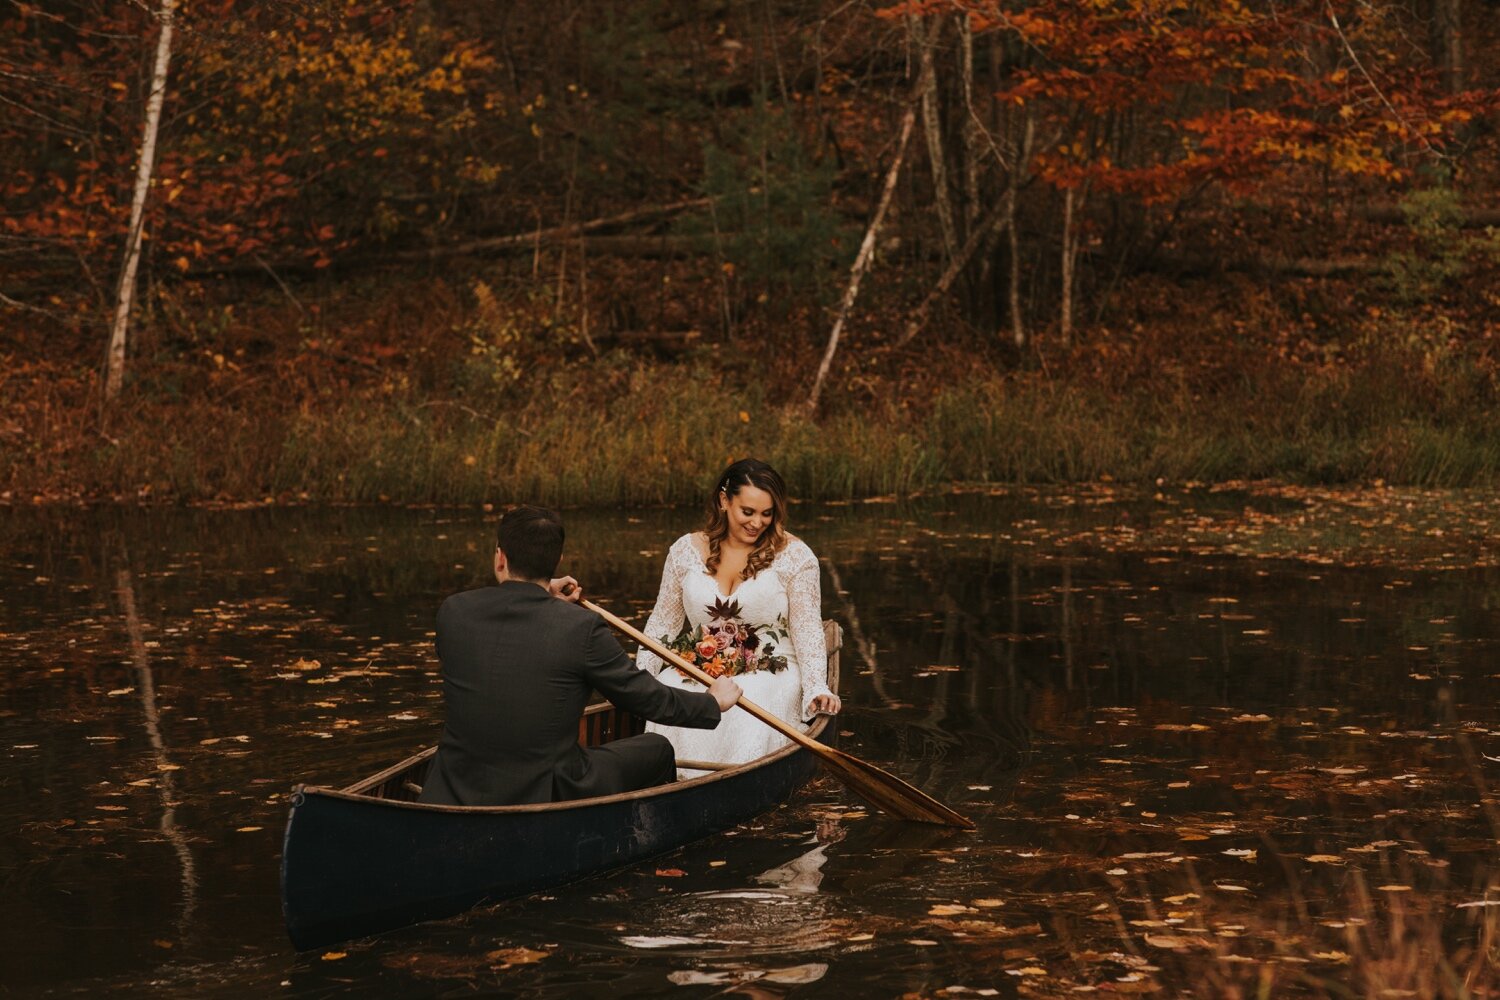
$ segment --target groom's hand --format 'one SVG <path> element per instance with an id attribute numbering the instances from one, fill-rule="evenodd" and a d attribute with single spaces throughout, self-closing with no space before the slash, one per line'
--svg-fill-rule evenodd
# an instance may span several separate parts
<path id="1" fill-rule="evenodd" d="M 548 589 L 551 596 L 576 604 L 582 599 L 582 589 L 574 577 L 567 576 L 560 578 L 553 579 L 549 582 Z"/>
<path id="2" fill-rule="evenodd" d="M 742 693 L 740 686 L 727 675 L 716 678 L 708 689 L 708 693 L 715 698 L 721 712 L 726 712 L 737 703 Z"/>

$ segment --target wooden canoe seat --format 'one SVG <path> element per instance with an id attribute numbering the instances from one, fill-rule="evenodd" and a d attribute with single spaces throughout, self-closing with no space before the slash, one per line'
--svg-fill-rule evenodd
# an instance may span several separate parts
<path id="1" fill-rule="evenodd" d="M 735 764 L 696 760 L 676 759 L 676 768 L 682 769 L 711 771 L 723 771 L 739 766 Z"/>

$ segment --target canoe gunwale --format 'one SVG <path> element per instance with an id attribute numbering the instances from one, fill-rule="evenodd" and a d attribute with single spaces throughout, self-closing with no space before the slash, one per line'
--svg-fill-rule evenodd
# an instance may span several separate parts
<path id="1" fill-rule="evenodd" d="M 786 746 L 769 754 L 727 769 L 676 782 L 605 796 L 543 803 L 491 806 L 469 806 L 414 802 L 371 795 L 361 789 L 375 789 L 410 768 L 436 755 L 437 747 L 429 747 L 379 772 L 343 788 L 297 783 L 290 794 L 295 805 L 306 796 L 315 795 L 369 804 L 438 813 L 504 816 L 558 811 L 668 795 L 740 776 L 751 770 L 769 765 L 805 749 L 793 741 Z M 827 684 L 835 692 L 839 685 L 839 654 L 843 644 L 843 629 L 833 620 L 823 622 L 827 657 Z M 816 741 L 832 720 L 832 716 L 818 715 L 804 733 Z M 584 717 L 615 710 L 608 701 L 587 706 Z"/>
<path id="2" fill-rule="evenodd" d="M 428 748 L 392 767 L 345 789 L 313 785 L 295 784 L 292 796 L 316 795 L 389 807 L 429 812 L 502 816 L 557 811 L 667 795 L 728 779 L 771 764 L 806 749 L 795 743 L 789 744 L 772 753 L 725 770 L 663 785 L 605 796 L 541 803 L 494 806 L 468 806 L 413 802 L 385 798 L 348 790 L 355 787 L 380 783 L 434 754 L 437 748 Z M 816 740 L 831 720 L 831 716 L 819 716 L 805 734 Z"/>

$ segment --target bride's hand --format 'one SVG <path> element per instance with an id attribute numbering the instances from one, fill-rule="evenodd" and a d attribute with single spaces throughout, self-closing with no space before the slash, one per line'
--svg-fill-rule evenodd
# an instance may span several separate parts
<path id="1" fill-rule="evenodd" d="M 582 589 L 574 577 L 566 576 L 553 579 L 549 582 L 548 589 L 551 596 L 576 604 L 582 599 Z"/>
<path id="2" fill-rule="evenodd" d="M 837 695 L 829 694 L 824 694 L 816 697 L 809 703 L 809 715 L 823 714 L 836 715 L 841 710 L 841 700 Z"/>

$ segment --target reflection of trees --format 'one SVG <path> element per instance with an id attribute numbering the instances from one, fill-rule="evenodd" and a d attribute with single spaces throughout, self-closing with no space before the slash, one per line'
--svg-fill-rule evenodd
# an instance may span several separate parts
<path id="1" fill-rule="evenodd" d="M 828 572 L 834 595 L 838 598 L 854 649 L 868 669 L 866 673 L 878 696 L 888 707 L 895 705 L 897 701 L 885 691 L 884 679 L 879 668 L 876 648 L 867 638 L 861 625 L 856 608 L 844 587 L 836 565 L 831 559 L 824 559 L 824 564 Z M 847 689 L 849 684 L 842 685 Z"/>
<path id="2" fill-rule="evenodd" d="M 174 767 L 169 760 L 160 728 L 154 676 L 147 652 L 136 604 L 133 581 L 129 568 L 122 568 L 116 574 L 116 591 L 124 612 L 139 693 L 143 709 L 144 725 L 156 764 L 157 772 L 155 786 L 163 809 L 159 829 L 177 855 L 180 871 L 182 904 L 178 922 L 178 939 L 185 939 L 191 932 L 198 899 L 198 880 L 195 862 L 184 833 L 177 825 Z"/>

